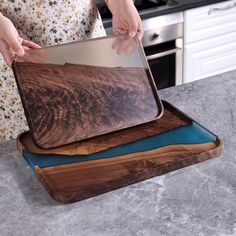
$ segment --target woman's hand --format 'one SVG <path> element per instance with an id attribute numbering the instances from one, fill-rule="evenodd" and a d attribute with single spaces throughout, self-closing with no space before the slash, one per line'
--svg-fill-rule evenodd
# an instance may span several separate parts
<path id="1" fill-rule="evenodd" d="M 24 55 L 26 49 L 35 49 L 40 48 L 40 46 L 30 41 L 22 39 L 19 35 L 16 29 L 11 21 L 0 13 L 0 52 L 3 56 L 6 63 L 10 68 L 11 66 L 12 61 L 15 56 L 15 55 L 22 56 Z"/>
<path id="2" fill-rule="evenodd" d="M 108 0 L 108 6 L 110 10 L 112 13 L 113 17 L 112 21 L 113 33 L 124 33 L 128 34 L 132 37 L 136 36 L 141 40 L 143 36 L 143 32 L 141 19 L 135 6 L 133 2 L 133 0 Z"/>

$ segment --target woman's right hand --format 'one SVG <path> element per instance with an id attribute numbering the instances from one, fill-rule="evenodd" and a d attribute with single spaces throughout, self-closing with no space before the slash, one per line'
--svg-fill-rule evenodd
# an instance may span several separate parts
<path id="1" fill-rule="evenodd" d="M 6 17 L 4 16 L 0 13 L 0 52 L 3 56 L 6 63 L 10 68 L 11 66 L 12 61 L 15 56 L 15 55 L 22 56 L 24 55 L 26 49 L 36 49 L 41 47 L 35 43 L 32 42 L 21 38 L 18 33 L 12 22 Z"/>

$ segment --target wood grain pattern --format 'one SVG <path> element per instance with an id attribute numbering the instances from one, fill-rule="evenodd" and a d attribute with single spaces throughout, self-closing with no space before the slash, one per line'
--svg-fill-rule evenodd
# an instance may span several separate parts
<path id="1" fill-rule="evenodd" d="M 223 145 L 223 141 L 218 138 L 216 142 L 212 142 L 200 144 L 182 145 L 172 145 L 157 149 L 140 153 L 134 153 L 114 158 L 110 158 L 105 160 L 97 160 L 51 167 L 42 168 L 42 169 L 35 165 L 35 171 L 38 178 L 53 199 L 62 202 L 68 203 L 88 198 L 94 196 L 150 178 L 159 175 L 196 163 L 218 156 L 221 153 Z"/>
<path id="2" fill-rule="evenodd" d="M 67 64 L 63 65 L 43 64 L 38 64 L 22 62 L 15 62 L 13 67 L 19 89 L 30 129 L 35 142 L 39 146 L 45 148 L 52 148 L 95 136 L 147 122 L 155 119 L 159 113 L 157 102 L 145 70 L 141 68 L 122 68 L 116 67 L 112 68 L 82 65 L 75 65 Z"/>
<path id="3" fill-rule="evenodd" d="M 179 112 L 170 104 L 162 100 L 165 109 L 163 115 L 160 119 L 144 124 L 134 127 L 118 131 L 117 132 L 104 135 L 82 141 L 60 147 L 51 149 L 44 149 L 37 147 L 34 143 L 30 131 L 20 135 L 17 140 L 18 145 L 20 149 L 22 148 L 36 154 L 58 154 L 69 155 L 90 154 L 96 152 L 102 151 L 112 147 L 131 142 L 135 141 L 139 139 L 151 136 L 175 128 L 192 123 L 191 119 L 187 117 Z M 22 144 L 22 146 L 19 145 Z"/>

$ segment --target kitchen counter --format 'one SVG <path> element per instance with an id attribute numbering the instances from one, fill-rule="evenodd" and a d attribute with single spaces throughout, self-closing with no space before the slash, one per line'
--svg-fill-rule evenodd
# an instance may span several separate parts
<path id="1" fill-rule="evenodd" d="M 105 235 L 110 236 L 114 235 L 129 236 L 135 235 L 142 236 L 164 235 L 185 236 L 204 235 L 208 236 L 215 235 L 236 235 L 236 92 L 236 71 L 234 71 L 191 83 L 160 91 L 161 97 L 167 101 L 171 102 L 225 140 L 225 149 L 220 157 L 188 167 L 127 187 L 86 200 L 68 205 L 60 204 L 52 200 L 31 172 L 30 169 L 17 151 L 14 140 L 0 144 L 0 235 L 27 235 L 58 236 L 63 235 L 96 236 Z"/>
<path id="2" fill-rule="evenodd" d="M 211 4 L 227 1 L 228 0 L 174 0 L 178 3 L 176 4 L 170 4 L 166 6 L 160 7 L 155 8 L 141 12 L 140 15 L 142 19 L 146 19 L 151 17 L 155 17 L 158 16 L 172 13 L 186 10 Z M 111 24 L 111 20 L 105 19 L 104 18 L 103 23 L 105 28 L 111 27 L 112 23 Z"/>

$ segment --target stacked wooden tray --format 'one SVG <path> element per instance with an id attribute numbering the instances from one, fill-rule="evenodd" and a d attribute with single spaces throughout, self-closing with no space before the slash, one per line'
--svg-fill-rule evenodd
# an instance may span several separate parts
<path id="1" fill-rule="evenodd" d="M 163 117 L 152 122 L 90 139 L 75 143 L 62 147 L 44 150 L 36 146 L 33 141 L 30 133 L 24 133 L 20 135 L 17 140 L 17 145 L 23 156 L 39 180 L 54 200 L 66 203 L 73 202 L 88 198 L 141 181 L 190 165 L 207 160 L 220 155 L 223 145 L 223 141 L 209 131 L 167 102 L 163 102 L 165 111 Z"/>

